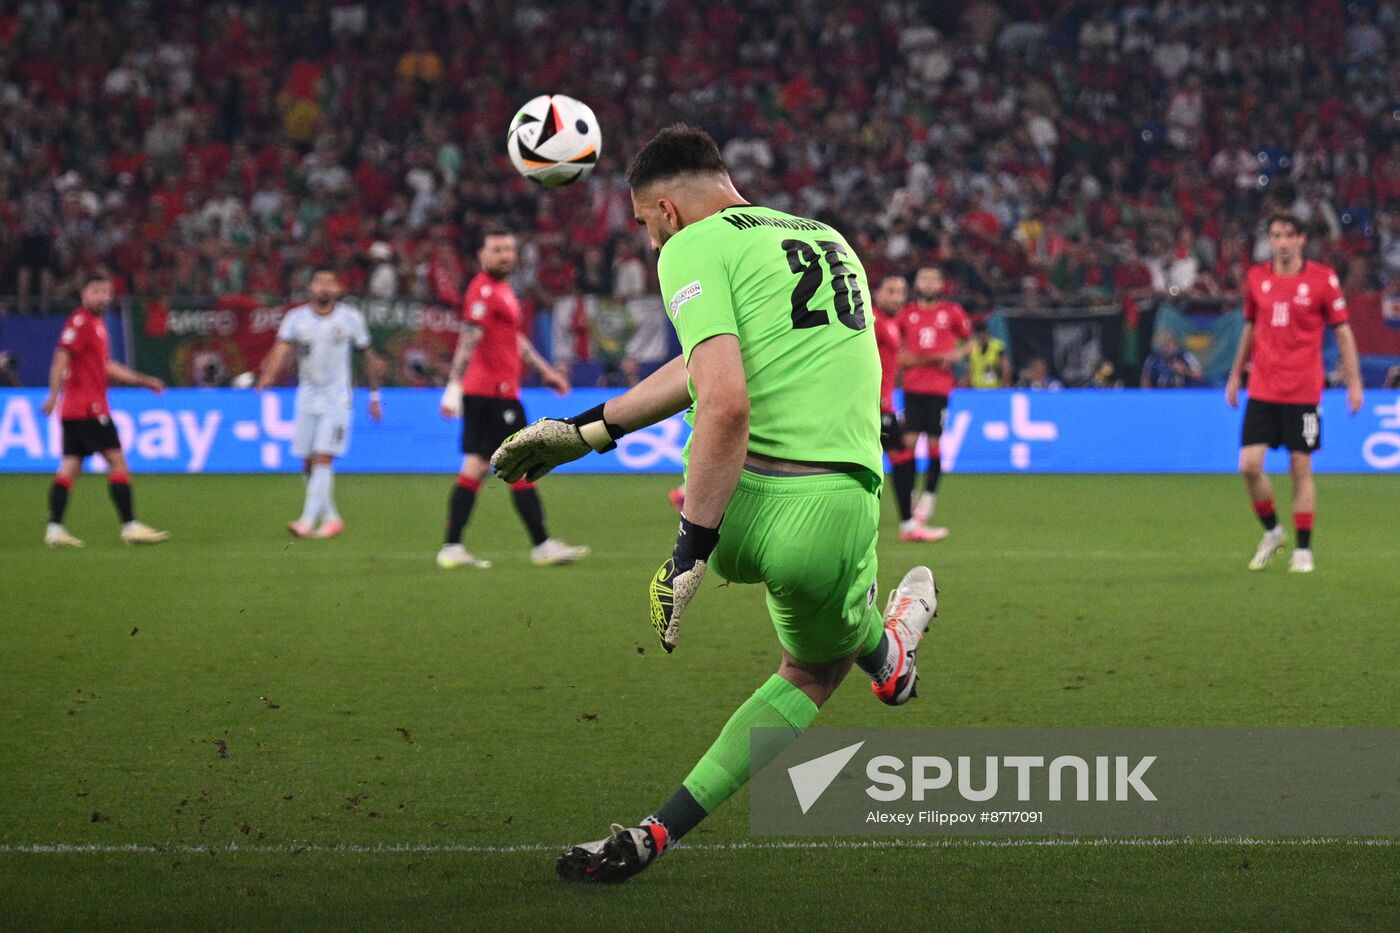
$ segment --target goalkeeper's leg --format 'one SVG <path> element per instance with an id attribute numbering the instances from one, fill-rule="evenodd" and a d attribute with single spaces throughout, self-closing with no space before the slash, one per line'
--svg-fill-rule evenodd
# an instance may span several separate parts
<path id="1" fill-rule="evenodd" d="M 728 508 L 711 562 L 716 575 L 734 582 L 767 584 L 767 606 L 784 653 L 780 668 L 731 716 L 712 745 L 669 799 L 637 827 L 617 827 L 609 838 L 573 847 L 559 857 L 556 868 L 563 879 L 586 881 L 622 881 L 645 868 L 720 805 L 809 726 L 860 655 L 868 653 L 883 634 L 884 622 L 873 604 L 877 566 L 875 549 L 879 510 L 879 479 L 841 474 L 820 474 L 791 478 L 768 477 L 745 470 Z M 750 730 L 765 729 L 762 745 L 751 759 Z"/>
<path id="2" fill-rule="evenodd" d="M 785 652 L 780 668 L 734 712 L 712 745 L 673 794 L 637 827 L 615 826 L 613 834 L 605 839 L 572 847 L 560 856 L 555 867 L 565 880 L 619 883 L 646 868 L 732 795 L 810 725 L 852 666 L 854 656 L 819 664 L 804 664 Z M 754 729 L 766 729 L 756 755 L 751 752 L 750 732 Z"/>

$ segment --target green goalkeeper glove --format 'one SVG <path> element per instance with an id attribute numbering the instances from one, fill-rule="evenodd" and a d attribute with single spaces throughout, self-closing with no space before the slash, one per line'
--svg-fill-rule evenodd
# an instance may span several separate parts
<path id="1" fill-rule="evenodd" d="M 678 641 L 681 617 L 688 604 L 698 591 L 706 573 L 707 562 L 719 539 L 719 529 L 695 525 L 682 514 L 676 543 L 671 557 L 664 562 L 654 575 L 649 586 L 650 613 L 652 624 L 665 650 L 669 653 L 674 650 Z"/>
<path id="2" fill-rule="evenodd" d="M 491 465 L 494 472 L 507 482 L 515 482 L 522 478 L 533 482 L 557 466 L 577 459 L 592 451 L 605 452 L 615 448 L 617 439 L 625 435 L 625 429 L 605 421 L 601 404 L 583 413 L 566 419 L 543 418 L 516 432 L 506 439 L 491 457 Z"/>

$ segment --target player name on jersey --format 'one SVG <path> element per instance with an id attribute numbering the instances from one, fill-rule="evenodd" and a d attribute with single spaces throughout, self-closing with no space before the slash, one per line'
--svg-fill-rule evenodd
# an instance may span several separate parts
<path id="1" fill-rule="evenodd" d="M 720 215 L 728 223 L 738 229 L 751 229 L 764 226 L 803 231 L 829 232 L 832 228 L 821 222 L 804 218 L 786 217 L 774 217 L 742 212 L 732 212 L 726 211 Z"/>

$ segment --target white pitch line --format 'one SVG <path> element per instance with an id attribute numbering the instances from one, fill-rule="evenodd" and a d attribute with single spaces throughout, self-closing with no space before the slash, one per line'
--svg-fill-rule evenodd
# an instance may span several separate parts
<path id="1" fill-rule="evenodd" d="M 1400 839 L 1388 838 L 1326 837 L 1149 837 L 1034 839 L 896 839 L 799 841 L 779 840 L 747 842 L 683 844 L 678 848 L 696 852 L 814 850 L 985 848 L 1085 848 L 1108 847 L 1149 848 L 1199 846 L 1253 846 L 1312 847 L 1332 845 L 1385 848 L 1400 845 Z M 300 854 L 308 852 L 338 854 L 470 854 L 497 855 L 561 850 L 565 845 L 549 843 L 503 845 L 437 844 L 383 844 L 367 845 L 345 844 L 239 845 L 234 841 L 227 845 L 89 844 L 62 843 L 0 844 L 0 854 L 204 854 L 240 852 L 254 854 Z"/>

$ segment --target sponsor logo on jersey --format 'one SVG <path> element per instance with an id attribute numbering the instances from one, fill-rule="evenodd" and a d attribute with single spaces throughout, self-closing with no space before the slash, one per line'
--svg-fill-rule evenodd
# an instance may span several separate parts
<path id="1" fill-rule="evenodd" d="M 669 303 L 669 315 L 674 319 L 683 305 L 687 302 L 703 294 L 701 283 L 697 280 L 685 286 L 675 293 Z"/>

